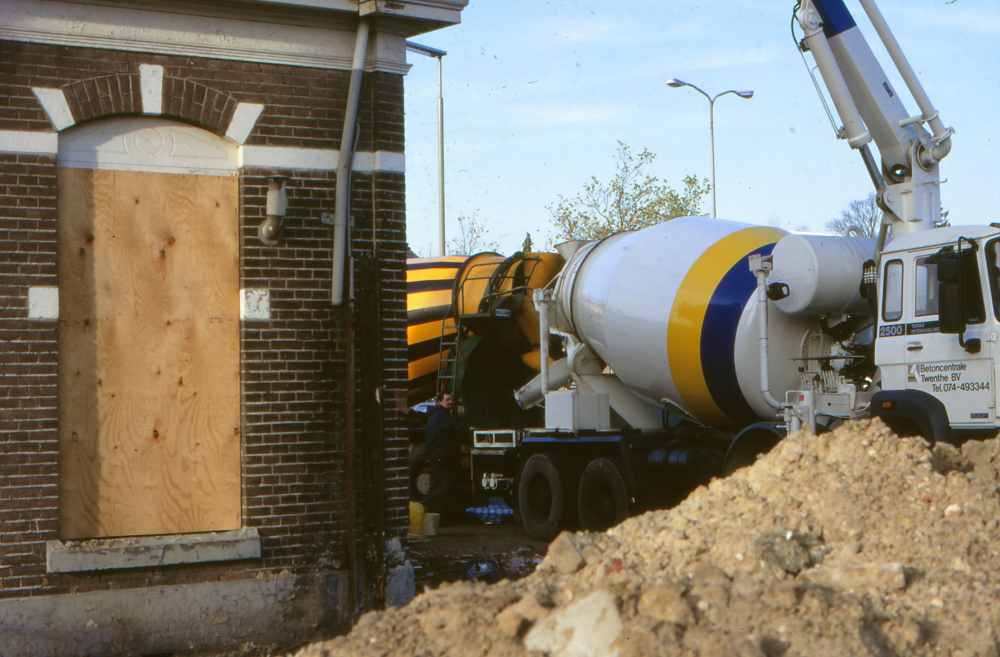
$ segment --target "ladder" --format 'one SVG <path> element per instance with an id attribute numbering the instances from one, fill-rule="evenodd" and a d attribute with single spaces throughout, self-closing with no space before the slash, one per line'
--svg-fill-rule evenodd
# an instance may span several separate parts
<path id="1" fill-rule="evenodd" d="M 458 362 L 461 357 L 460 346 L 469 329 L 463 319 L 487 320 L 498 316 L 509 317 L 509 315 L 497 315 L 497 309 L 505 299 L 516 294 L 525 294 L 529 289 L 528 284 L 535 267 L 542 260 L 536 256 L 523 254 L 519 252 L 500 263 L 491 262 L 477 263 L 471 266 L 467 275 L 460 271 L 450 307 L 442 322 L 441 331 L 437 387 L 437 393 L 454 394 L 458 375 Z M 485 281 L 485 287 L 475 312 L 468 312 L 467 308 L 461 307 L 465 294 L 465 286 L 472 283 Z M 510 280 L 510 287 L 505 289 L 505 282 Z M 448 319 L 453 320 L 453 327 L 448 325 Z"/>

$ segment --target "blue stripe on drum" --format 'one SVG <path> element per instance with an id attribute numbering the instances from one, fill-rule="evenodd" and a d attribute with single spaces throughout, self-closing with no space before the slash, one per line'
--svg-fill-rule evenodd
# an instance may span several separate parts
<path id="1" fill-rule="evenodd" d="M 769 255 L 774 247 L 773 243 L 753 250 L 734 264 L 723 277 L 713 294 L 705 314 L 700 344 L 702 367 L 710 394 L 718 406 L 733 423 L 741 426 L 760 420 L 742 393 L 736 373 L 736 335 L 740 320 L 748 303 L 755 302 L 756 278 L 749 268 L 747 258 L 754 254 Z M 756 354 L 747 354 L 742 357 L 754 357 Z"/>

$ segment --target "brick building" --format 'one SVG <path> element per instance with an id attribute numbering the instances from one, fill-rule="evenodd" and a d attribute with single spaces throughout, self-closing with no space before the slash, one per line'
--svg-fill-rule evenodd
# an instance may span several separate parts
<path id="1" fill-rule="evenodd" d="M 152 654 L 289 644 L 345 631 L 358 611 L 405 599 L 413 577 L 401 560 L 407 523 L 406 344 L 403 88 L 406 38 L 455 23 L 468 0 L 162 0 L 3 0 L 0 38 L 0 654 Z"/>

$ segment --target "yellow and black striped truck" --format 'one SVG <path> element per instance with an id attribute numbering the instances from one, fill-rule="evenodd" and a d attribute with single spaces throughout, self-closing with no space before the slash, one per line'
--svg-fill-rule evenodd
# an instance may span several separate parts
<path id="1" fill-rule="evenodd" d="M 539 318 L 532 302 L 534 291 L 547 285 L 560 270 L 564 260 L 556 253 L 517 253 L 509 257 L 487 252 L 471 256 L 451 256 L 407 260 L 408 368 L 410 406 L 432 400 L 438 390 L 455 394 L 457 412 L 478 428 L 500 428 L 523 423 L 512 393 L 539 372 Z"/>
<path id="2" fill-rule="evenodd" d="M 539 373 L 539 318 L 532 302 L 533 290 L 548 285 L 564 264 L 560 255 L 549 253 L 517 253 L 509 257 L 486 251 L 475 255 L 408 259 L 407 264 L 408 361 L 411 453 L 411 491 L 418 500 L 426 493 L 429 483 L 423 448 L 423 431 L 427 417 L 420 411 L 427 408 L 439 390 L 454 394 L 457 414 L 477 428 L 530 427 L 540 422 L 540 409 L 522 410 L 514 399 L 514 391 Z"/>

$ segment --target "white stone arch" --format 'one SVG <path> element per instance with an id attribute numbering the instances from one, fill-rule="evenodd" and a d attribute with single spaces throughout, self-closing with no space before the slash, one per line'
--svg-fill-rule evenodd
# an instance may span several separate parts
<path id="1" fill-rule="evenodd" d="M 239 168 L 239 144 L 204 129 L 168 119 L 151 116 L 119 116 L 85 123 L 68 128 L 59 134 L 57 160 L 60 167 L 206 175 L 237 176 Z"/>

